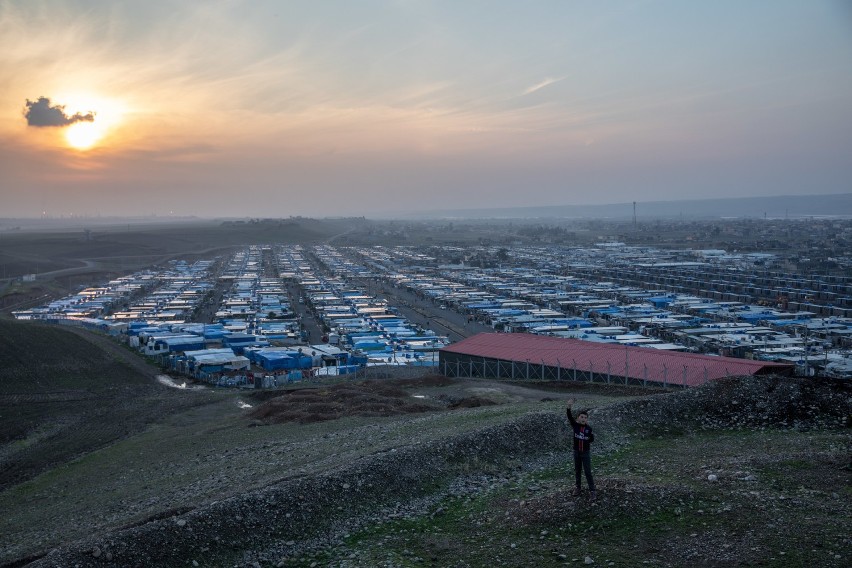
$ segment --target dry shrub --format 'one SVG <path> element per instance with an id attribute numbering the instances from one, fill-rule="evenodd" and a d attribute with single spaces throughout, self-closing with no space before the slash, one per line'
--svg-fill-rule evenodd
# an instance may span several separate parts
<path id="1" fill-rule="evenodd" d="M 399 406 L 390 405 L 379 402 L 363 402 L 354 406 L 352 410 L 357 414 L 368 413 L 390 414 L 399 409 Z"/>
<path id="2" fill-rule="evenodd" d="M 444 387 L 450 386 L 456 383 L 458 380 L 441 375 L 429 375 L 411 379 L 396 379 L 389 382 L 396 385 L 415 388 Z"/>
<path id="3" fill-rule="evenodd" d="M 375 417 L 424 412 L 436 410 L 435 406 L 413 399 L 408 392 L 396 385 L 380 381 L 354 382 L 321 389 L 306 389 L 282 394 L 263 403 L 249 413 L 250 418 L 266 423 L 281 423 L 290 422 L 307 423 L 333 420 L 348 416 L 360 416 Z"/>

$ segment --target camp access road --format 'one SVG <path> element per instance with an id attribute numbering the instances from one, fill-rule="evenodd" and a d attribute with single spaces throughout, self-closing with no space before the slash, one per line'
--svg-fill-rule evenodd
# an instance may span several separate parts
<path id="1" fill-rule="evenodd" d="M 377 282 L 373 279 L 363 279 L 364 288 L 370 293 L 378 297 L 386 299 L 390 305 L 398 309 L 400 314 L 412 322 L 434 331 L 440 335 L 445 335 L 453 342 L 457 341 L 482 332 L 494 332 L 493 328 L 475 321 L 468 321 L 468 315 L 459 313 L 449 307 L 443 308 L 430 298 L 420 298 L 415 294 L 405 289 L 397 287 L 385 282 Z"/>

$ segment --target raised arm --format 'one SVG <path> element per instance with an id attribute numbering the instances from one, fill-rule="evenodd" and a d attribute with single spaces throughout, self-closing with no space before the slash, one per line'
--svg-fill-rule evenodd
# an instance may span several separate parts
<path id="1" fill-rule="evenodd" d="M 569 422 L 572 426 L 573 427 L 576 423 L 572 414 L 572 407 L 575 401 L 573 398 L 568 400 L 566 411 L 567 419 L 568 417 Z"/>

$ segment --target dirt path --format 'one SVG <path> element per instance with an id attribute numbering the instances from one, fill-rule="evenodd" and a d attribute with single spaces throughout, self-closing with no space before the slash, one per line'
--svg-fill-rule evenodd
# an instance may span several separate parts
<path id="1" fill-rule="evenodd" d="M 62 276 L 102 271 L 100 264 L 101 263 L 90 260 L 80 259 L 79 261 L 83 265 L 73 267 L 38 273 L 35 279 L 42 280 L 47 280 Z"/>

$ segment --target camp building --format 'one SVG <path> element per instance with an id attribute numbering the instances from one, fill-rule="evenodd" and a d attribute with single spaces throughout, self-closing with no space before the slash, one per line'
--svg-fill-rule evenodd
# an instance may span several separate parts
<path id="1" fill-rule="evenodd" d="M 767 374 L 792 375 L 795 365 L 652 349 L 626 345 L 603 343 L 528 334 L 482 333 L 442 348 L 439 353 L 439 370 L 447 376 L 551 380 L 574 380 L 624 384 L 656 384 L 668 386 L 697 386 L 713 380 L 730 376 L 759 375 Z"/>

